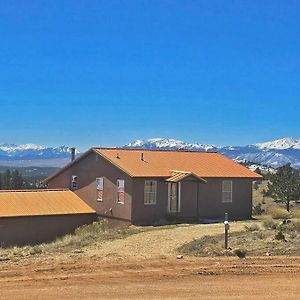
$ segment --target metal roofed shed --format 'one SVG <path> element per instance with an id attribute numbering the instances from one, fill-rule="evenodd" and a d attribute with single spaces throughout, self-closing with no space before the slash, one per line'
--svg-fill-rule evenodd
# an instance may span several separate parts
<path id="1" fill-rule="evenodd" d="M 90 207 L 74 193 L 67 189 L 57 189 L 53 190 L 31 190 L 9 191 L 0 191 L 0 245 L 3 246 L 33 244 L 43 242 L 47 242 L 65 234 L 73 232 L 79 226 L 93 222 L 96 218 L 95 211 Z"/>

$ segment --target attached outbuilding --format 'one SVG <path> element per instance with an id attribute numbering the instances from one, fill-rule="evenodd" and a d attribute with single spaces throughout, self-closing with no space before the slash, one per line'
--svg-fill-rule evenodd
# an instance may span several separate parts
<path id="1" fill-rule="evenodd" d="M 88 151 L 45 180 L 50 188 L 69 188 L 97 212 L 98 216 L 129 222 L 135 224 L 153 224 L 165 220 L 177 219 L 186 220 L 215 219 L 223 218 L 226 211 L 231 218 L 246 219 L 251 218 L 252 210 L 252 183 L 256 180 L 261 180 L 261 176 L 241 165 L 218 153 L 183 151 L 174 151 L 114 148 L 93 148 Z"/>
<path id="2" fill-rule="evenodd" d="M 79 226 L 93 222 L 97 217 L 96 212 L 74 193 L 68 189 L 55 189 L 51 190 L 33 190 L 11 191 L 0 191 L 0 246 L 23 245 L 30 244 L 34 244 L 42 242 L 48 242 L 68 233 L 72 233 Z"/>

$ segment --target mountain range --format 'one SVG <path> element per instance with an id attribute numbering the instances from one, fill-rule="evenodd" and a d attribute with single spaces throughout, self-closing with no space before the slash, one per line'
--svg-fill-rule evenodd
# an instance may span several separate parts
<path id="1" fill-rule="evenodd" d="M 48 147 L 39 145 L 31 144 L 18 145 L 12 144 L 2 144 L 0 147 L 0 165 L 5 166 L 10 166 L 25 167 L 29 166 L 50 167 L 57 167 L 62 166 L 67 163 L 70 159 L 70 147 L 64 145 L 57 147 Z"/>
<path id="2" fill-rule="evenodd" d="M 219 152 L 238 162 L 250 162 L 257 165 L 261 165 L 273 168 L 276 168 L 290 162 L 293 167 L 300 169 L 300 139 L 288 138 L 284 138 L 268 142 L 242 146 L 221 146 L 206 144 L 184 142 L 179 140 L 160 138 L 153 138 L 155 139 L 137 140 L 127 144 L 123 147 L 130 148 L 153 149 L 175 150 L 179 149 L 183 150 L 213 152 Z M 19 145 L 9 144 L 2 144 L 0 147 L 0 165 L 11 166 L 20 166 L 24 167 L 28 166 L 53 167 L 61 167 L 70 161 L 70 147 L 64 145 L 57 147 L 49 147 L 32 144 Z M 76 154 L 81 154 L 78 150 Z"/>
<path id="3" fill-rule="evenodd" d="M 126 145 L 125 147 L 132 148 L 173 150 L 177 149 L 194 151 L 217 152 L 221 153 L 234 160 L 240 162 L 252 162 L 261 165 L 276 168 L 288 163 L 290 163 L 295 168 L 300 169 L 300 139 L 284 138 L 268 142 L 242 146 L 219 146 L 206 144 L 192 143 L 188 143 L 181 141 L 172 139 L 154 138 L 156 139 L 137 140 Z"/>

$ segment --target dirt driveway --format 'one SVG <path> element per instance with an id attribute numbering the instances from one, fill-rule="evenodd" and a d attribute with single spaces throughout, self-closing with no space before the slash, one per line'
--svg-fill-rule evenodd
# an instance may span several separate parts
<path id="1" fill-rule="evenodd" d="M 176 256 L 176 249 L 180 246 L 195 239 L 203 237 L 205 235 L 221 234 L 224 230 L 224 225 L 220 223 L 217 224 L 180 225 L 173 228 L 159 229 L 148 231 L 130 236 L 128 238 L 111 241 L 107 241 L 88 250 L 89 255 L 99 255 L 102 257 L 112 257 L 129 258 L 133 257 L 137 258 L 149 258 L 167 256 Z M 245 222 L 233 222 L 231 228 L 231 232 L 244 230 Z M 251 224 L 248 221 L 247 224 Z"/>

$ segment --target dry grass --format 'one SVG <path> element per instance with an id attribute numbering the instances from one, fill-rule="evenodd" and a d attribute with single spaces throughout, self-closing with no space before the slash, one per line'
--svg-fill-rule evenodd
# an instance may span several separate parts
<path id="1" fill-rule="evenodd" d="M 248 225 L 248 224 L 244 226 L 245 230 L 248 231 L 259 231 L 261 229 L 259 225 L 256 223 L 255 223 Z"/>
<path id="2" fill-rule="evenodd" d="M 279 221 L 274 221 L 270 216 L 266 216 L 263 220 L 262 218 L 262 224 L 265 229 L 276 229 L 279 224 Z"/>
<path id="3" fill-rule="evenodd" d="M 291 213 L 289 212 L 285 209 L 280 207 L 275 207 L 277 208 L 272 208 L 272 211 L 271 209 L 270 213 L 273 219 L 287 219 L 291 218 Z"/>
<path id="4" fill-rule="evenodd" d="M 292 217 L 296 219 L 300 219 L 300 209 L 295 209 L 297 210 L 293 210 L 292 213 Z"/>
<path id="5" fill-rule="evenodd" d="M 198 256 L 233 256 L 239 251 L 246 251 L 247 255 L 251 256 L 268 255 L 300 255 L 300 237 L 296 230 L 290 230 L 290 227 L 283 231 L 271 230 L 248 231 L 231 233 L 229 237 L 229 242 L 230 250 L 224 250 L 224 235 L 222 234 L 214 236 L 205 236 L 200 239 L 198 239 L 179 247 L 178 251 L 180 254 Z M 275 239 L 279 232 L 283 235 L 283 239 Z"/>
<path id="6" fill-rule="evenodd" d="M 109 240 L 121 239 L 133 234 L 139 233 L 143 229 L 131 226 L 113 227 L 106 221 L 105 220 L 88 225 L 85 225 L 77 229 L 74 234 L 66 235 L 50 243 L 44 243 L 37 245 L 31 246 L 4 248 L 0 248 L 0 261 L 11 260 L 17 260 L 20 258 L 40 254 L 76 252 L 75 253 L 84 251 L 84 249 L 97 243 L 102 243 Z"/>

